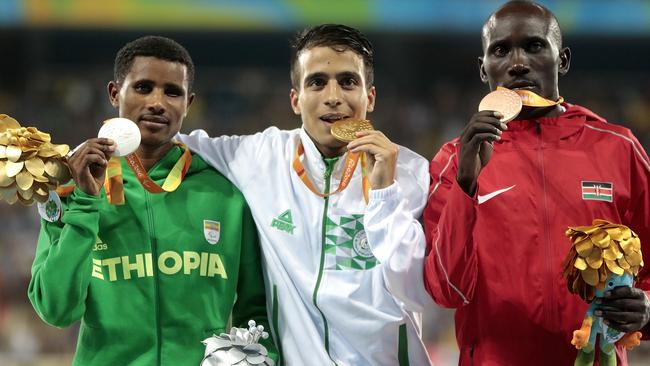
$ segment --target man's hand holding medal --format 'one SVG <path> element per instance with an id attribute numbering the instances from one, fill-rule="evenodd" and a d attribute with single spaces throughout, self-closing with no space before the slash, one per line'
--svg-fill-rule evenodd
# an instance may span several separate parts
<path id="1" fill-rule="evenodd" d="M 6 115 L 0 115 L 0 198 L 11 204 L 18 202 L 28 206 L 36 202 L 44 203 L 48 200 L 49 192 L 68 182 L 72 176 L 79 188 L 87 194 L 98 195 L 103 185 L 110 156 L 125 156 L 136 150 L 140 142 L 140 133 L 138 127 L 132 121 L 122 118 L 115 118 L 107 120 L 100 130 L 98 137 L 87 140 L 70 153 L 68 145 L 58 145 L 50 143 L 50 135 L 42 132 L 33 127 L 23 127 L 14 119 Z"/>
<path id="2" fill-rule="evenodd" d="M 118 157 L 127 155 L 135 151 L 139 145 L 140 141 L 140 131 L 135 123 L 125 118 L 115 118 L 105 121 L 98 134 L 98 138 L 93 138 L 88 140 L 77 148 L 68 160 L 68 162 L 73 178 L 81 190 L 90 195 L 98 195 L 101 189 L 104 184 L 109 160 L 113 155 Z"/>
<path id="3" fill-rule="evenodd" d="M 367 170 L 370 188 L 375 189 L 380 189 L 388 187 L 394 182 L 398 150 L 397 146 L 388 139 L 382 132 L 375 130 L 368 120 L 345 119 L 337 122 L 332 126 L 331 131 L 332 135 L 340 141 L 347 142 L 349 151 L 353 153 L 364 153 L 368 158 L 368 163 Z M 362 168 L 365 168 L 365 159 L 362 157 Z"/>

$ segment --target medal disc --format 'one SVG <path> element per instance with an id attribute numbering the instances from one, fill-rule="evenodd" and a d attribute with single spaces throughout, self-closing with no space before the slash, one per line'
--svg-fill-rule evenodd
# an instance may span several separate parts
<path id="1" fill-rule="evenodd" d="M 343 119 L 345 120 L 340 120 L 334 123 L 331 128 L 331 134 L 337 139 L 344 142 L 350 142 L 357 138 L 355 134 L 357 132 L 369 130 L 373 130 L 374 129 L 369 120 L 347 119 Z"/>
<path id="2" fill-rule="evenodd" d="M 124 118 L 113 118 L 105 121 L 98 134 L 98 138 L 108 138 L 114 141 L 116 145 L 116 149 L 113 155 L 119 157 L 131 154 L 137 149 L 140 143 L 141 137 L 139 129 L 135 123 L 128 119 Z"/>
<path id="3" fill-rule="evenodd" d="M 488 110 L 500 112 L 502 115 L 501 122 L 506 123 L 514 119 L 520 112 L 523 107 L 521 97 L 516 92 L 506 89 L 498 89 L 486 95 L 480 102 L 478 110 L 483 111 Z"/>

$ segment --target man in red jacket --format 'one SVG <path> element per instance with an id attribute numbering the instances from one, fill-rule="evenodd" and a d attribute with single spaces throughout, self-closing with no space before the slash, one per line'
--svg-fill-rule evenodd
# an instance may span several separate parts
<path id="1" fill-rule="evenodd" d="M 498 86 L 531 91 L 552 102 L 550 107 L 525 107 L 516 119 L 506 125 L 499 121 L 500 113 L 484 110 L 473 115 L 459 137 L 443 146 L 430 164 L 432 182 L 428 205 L 424 214 L 428 251 L 425 266 L 425 284 L 433 299 L 442 306 L 456 308 L 456 331 L 461 365 L 570 365 L 576 357 L 576 350 L 571 344 L 573 330 L 579 329 L 588 305 L 577 296 L 569 293 L 562 275 L 562 263 L 571 245 L 564 233 L 568 226 L 589 225 L 595 217 L 630 226 L 640 237 L 646 264 L 650 262 L 650 159 L 629 130 L 612 124 L 583 107 L 561 102 L 557 78 L 569 70 L 570 50 L 562 47 L 561 33 L 554 14 L 538 4 L 513 0 L 497 10 L 483 26 L 483 56 L 479 58 L 480 77 L 493 91 Z M 637 289 L 619 287 L 607 294 L 597 311 L 611 327 L 623 331 L 641 330 L 647 340 L 650 335 L 650 326 L 646 326 L 650 317 L 650 278 L 648 266 L 639 273 Z M 585 190 L 593 186 L 611 189 L 611 195 L 584 195 Z M 617 348 L 618 365 L 627 365 L 626 353 Z"/>

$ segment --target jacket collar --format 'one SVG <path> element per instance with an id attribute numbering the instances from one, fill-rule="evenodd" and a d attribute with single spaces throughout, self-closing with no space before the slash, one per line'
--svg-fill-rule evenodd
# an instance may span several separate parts
<path id="1" fill-rule="evenodd" d="M 501 142 L 511 140 L 516 140 L 519 133 L 534 132 L 541 128 L 544 132 L 544 140 L 549 141 L 560 140 L 565 139 L 580 132 L 586 122 L 595 122 L 606 123 L 606 120 L 584 107 L 567 103 L 561 103 L 566 111 L 555 117 L 545 117 L 527 120 L 514 120 L 508 123 L 508 130 L 503 134 Z"/>
<path id="2" fill-rule="evenodd" d="M 319 182 L 322 182 L 326 166 L 324 158 L 309 135 L 308 135 L 303 126 L 300 130 L 300 141 L 302 142 L 305 152 L 303 159 L 303 164 L 309 175 L 313 179 Z M 332 174 L 332 178 L 336 180 L 340 179 L 344 165 L 345 160 L 347 156 L 347 151 L 345 154 L 339 157 L 334 166 Z"/>

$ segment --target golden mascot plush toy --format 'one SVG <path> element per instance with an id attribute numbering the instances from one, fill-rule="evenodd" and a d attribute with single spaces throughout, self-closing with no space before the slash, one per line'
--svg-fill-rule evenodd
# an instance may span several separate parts
<path id="1" fill-rule="evenodd" d="M 566 278 L 569 291 L 577 295 L 590 304 L 580 329 L 574 331 L 571 343 L 579 350 L 574 366 L 593 365 L 597 335 L 600 335 L 600 343 L 599 365 L 604 366 L 616 365 L 615 344 L 620 344 L 629 349 L 640 345 L 641 332 L 623 333 L 607 326 L 601 317 L 594 317 L 595 304 L 594 298 L 603 297 L 605 292 L 619 286 L 633 286 L 634 280 L 643 263 L 640 240 L 636 234 L 626 226 L 614 224 L 604 220 L 595 219 L 592 226 L 571 227 L 565 232 L 573 244 L 565 261 L 563 274 Z"/>

